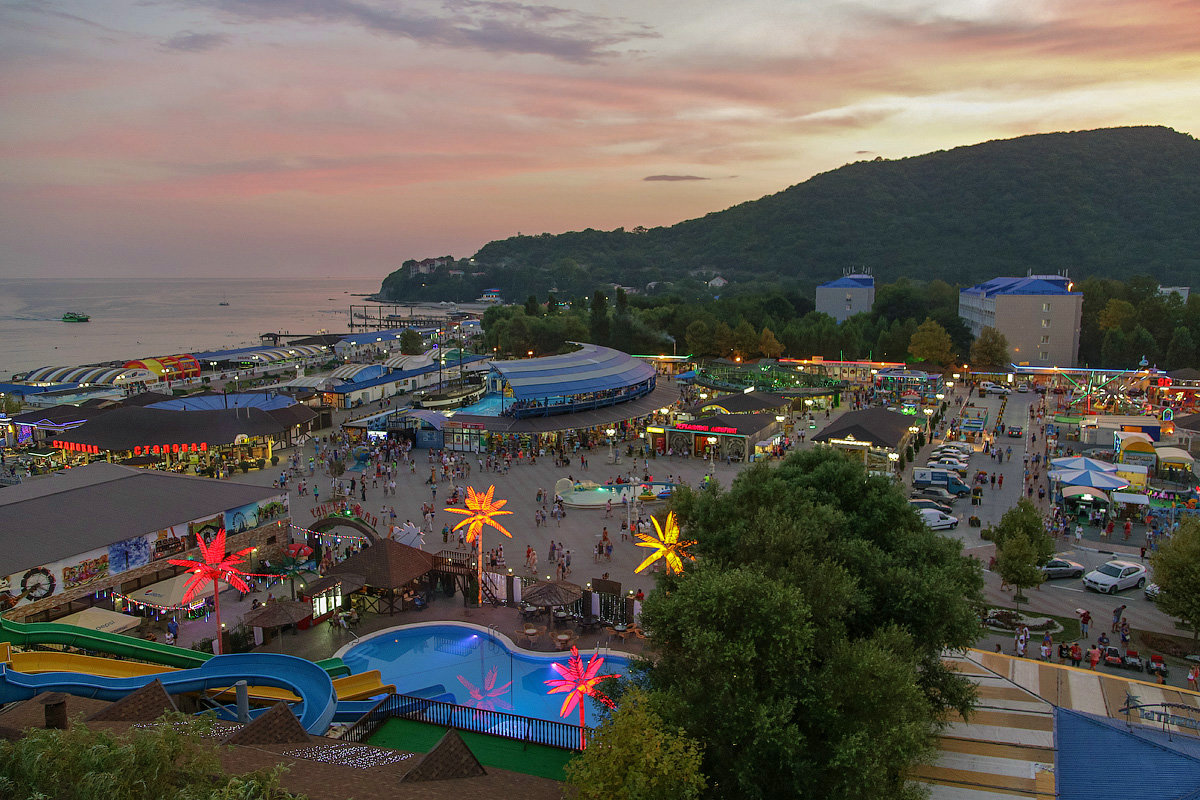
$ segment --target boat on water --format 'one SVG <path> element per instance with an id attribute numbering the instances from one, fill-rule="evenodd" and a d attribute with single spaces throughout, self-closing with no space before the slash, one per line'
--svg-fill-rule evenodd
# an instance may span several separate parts
<path id="1" fill-rule="evenodd" d="M 76 323 L 88 322 L 91 319 L 89 315 L 77 312 L 65 312 L 62 317 L 62 321 Z"/>
<path id="2" fill-rule="evenodd" d="M 222 301 L 217 304 L 220 306 L 228 306 L 231 304 L 227 301 Z"/>

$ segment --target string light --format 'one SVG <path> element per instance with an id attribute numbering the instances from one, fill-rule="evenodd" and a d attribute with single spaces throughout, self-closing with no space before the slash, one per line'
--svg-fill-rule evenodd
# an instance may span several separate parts
<path id="1" fill-rule="evenodd" d="M 329 745 L 320 745 L 284 751 L 283 756 L 363 769 L 399 763 L 414 758 L 413 754 L 380 748 L 345 744 L 333 744 Z"/>
<path id="2" fill-rule="evenodd" d="M 343 534 L 338 534 L 331 532 L 323 532 L 315 531 L 292 524 L 291 523 L 290 528 L 307 536 L 315 536 L 325 540 L 329 539 L 336 540 L 339 544 L 343 541 L 365 541 L 369 538 L 361 535 Z"/>

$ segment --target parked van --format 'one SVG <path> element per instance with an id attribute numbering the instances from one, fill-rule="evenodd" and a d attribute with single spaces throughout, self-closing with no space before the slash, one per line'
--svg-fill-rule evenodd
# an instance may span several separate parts
<path id="1" fill-rule="evenodd" d="M 936 487 L 943 488 L 955 495 L 961 496 L 970 495 L 970 488 L 960 477 L 956 472 L 950 470 L 938 468 L 917 468 L 913 469 L 913 487 Z"/>

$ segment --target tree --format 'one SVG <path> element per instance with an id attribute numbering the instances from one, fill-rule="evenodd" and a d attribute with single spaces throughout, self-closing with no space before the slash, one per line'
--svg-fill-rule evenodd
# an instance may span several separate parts
<path id="1" fill-rule="evenodd" d="M 1046 531 L 1042 516 L 1035 504 L 1028 499 L 1022 498 L 1002 515 L 1000 522 L 991 529 L 991 539 L 999 548 L 1008 538 L 1019 534 L 1026 537 L 1036 553 L 1036 565 L 1041 566 L 1055 555 L 1055 544 L 1053 539 Z"/>
<path id="2" fill-rule="evenodd" d="M 955 357 L 952 340 L 944 328 L 935 321 L 927 317 L 924 322 L 919 325 L 909 341 L 908 348 L 910 354 L 917 360 L 941 367 L 954 363 Z"/>
<path id="3" fill-rule="evenodd" d="M 232 798 L 263 800 L 289 800 L 297 797 L 279 786 L 281 770 L 232 776 L 222 774 L 216 751 L 202 742 L 202 737 L 211 733 L 211 721 L 184 714 L 169 714 L 160 721 L 164 724 L 141 728 L 133 726 L 119 738 L 109 731 L 92 730 L 77 722 L 66 730 L 29 728 L 22 737 L 12 741 L 0 740 L 0 796 L 25 799 L 70 797 L 74 800 L 182 800 Z"/>
<path id="4" fill-rule="evenodd" d="M 552 315 L 556 314 L 558 310 L 558 302 L 554 292 L 549 292 L 547 296 L 547 314 Z"/>
<path id="5" fill-rule="evenodd" d="M 532 317 L 537 317 L 541 315 L 541 309 L 540 304 L 536 296 L 531 294 L 527 298 L 525 302 L 524 309 L 527 316 Z"/>
<path id="6" fill-rule="evenodd" d="M 695 356 L 713 355 L 715 351 L 712 331 L 706 321 L 697 319 L 687 326 L 685 334 L 685 342 L 689 352 Z"/>
<path id="7" fill-rule="evenodd" d="M 735 345 L 734 340 L 734 333 L 728 324 L 723 321 L 719 321 L 713 329 L 713 349 L 718 357 L 728 357 L 734 349 Z"/>
<path id="8" fill-rule="evenodd" d="M 776 359 L 782 355 L 783 351 L 783 347 L 770 328 L 764 328 L 761 335 L 758 347 L 759 351 L 767 358 Z"/>
<path id="9" fill-rule="evenodd" d="M 1009 349 L 1006 337 L 995 328 L 986 326 L 981 329 L 980 335 L 970 346 L 970 360 L 973 367 L 978 370 L 985 371 L 996 371 L 1006 368 L 1010 362 Z"/>
<path id="10" fill-rule="evenodd" d="M 1007 537 L 997 548 L 997 557 L 996 568 L 1003 581 L 1015 588 L 1014 601 L 1019 608 L 1020 602 L 1026 599 L 1020 590 L 1038 585 L 1044 580 L 1044 574 L 1039 567 L 1037 551 L 1034 544 L 1025 533 L 1019 532 Z"/>
<path id="11" fill-rule="evenodd" d="M 1166 351 L 1167 366 L 1173 369 L 1195 366 L 1197 362 L 1195 341 L 1189 329 L 1183 325 L 1174 329 L 1171 339 Z"/>
<path id="12" fill-rule="evenodd" d="M 1200 520 L 1190 516 L 1182 522 L 1174 535 L 1151 556 L 1154 578 L 1160 589 L 1157 605 L 1160 610 L 1187 623 L 1193 629 L 1193 650 L 1197 650 L 1197 646 L 1200 641 Z"/>
<path id="13" fill-rule="evenodd" d="M 596 728 L 589 747 L 565 766 L 566 778 L 579 800 L 693 800 L 700 797 L 707 783 L 701 771 L 701 748 L 697 741 L 686 736 L 680 728 L 670 729 L 653 709 L 648 694 L 635 687 L 623 692 L 616 711 L 610 715 Z"/>
<path id="14" fill-rule="evenodd" d="M 743 319 L 733 331 L 734 347 L 737 353 L 744 359 L 749 359 L 758 354 L 759 335 L 748 321 Z"/>
<path id="15" fill-rule="evenodd" d="M 589 330 L 591 339 L 594 344 L 606 345 L 610 337 L 610 322 L 608 314 L 608 304 L 607 297 L 598 290 L 593 293 L 590 308 Z"/>
<path id="16" fill-rule="evenodd" d="M 1104 331 L 1119 330 L 1128 332 L 1131 328 L 1136 317 L 1135 307 L 1128 301 L 1117 298 L 1111 298 L 1099 314 L 1098 323 L 1100 330 Z"/>
<path id="17" fill-rule="evenodd" d="M 680 728 L 704 745 L 703 768 L 716 798 L 818 797 L 839 799 L 862 796 L 866 785 L 878 796 L 913 797 L 917 791 L 906 783 L 910 768 L 929 753 L 940 715 L 951 707 L 967 713 L 973 696 L 971 684 L 941 663 L 943 649 L 970 646 L 978 635 L 977 610 L 982 582 L 977 562 L 963 555 L 961 543 L 926 529 L 891 480 L 868 477 L 862 466 L 834 450 L 796 452 L 774 469 L 759 464 L 742 473 L 728 490 L 680 491 L 673 502 L 698 559 L 678 575 L 658 574 L 658 585 L 644 603 L 643 622 L 655 635 L 656 661 L 646 667 L 644 683 L 667 726 Z"/>
<path id="18" fill-rule="evenodd" d="M 420 334 L 414 330 L 407 328 L 401 333 L 400 340 L 400 349 L 402 354 L 407 355 L 416 355 L 422 353 L 424 345 L 423 340 Z"/>

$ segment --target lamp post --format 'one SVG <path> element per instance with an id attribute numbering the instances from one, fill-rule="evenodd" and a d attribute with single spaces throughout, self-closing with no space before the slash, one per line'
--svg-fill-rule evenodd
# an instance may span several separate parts
<path id="1" fill-rule="evenodd" d="M 898 471 L 899 454 L 895 452 L 889 452 L 888 457 L 894 471 Z"/>
<path id="2" fill-rule="evenodd" d="M 613 428 L 609 428 L 605 431 L 610 447 L 610 463 L 616 464 L 615 441 L 615 436 L 616 430 Z"/>
<path id="3" fill-rule="evenodd" d="M 932 408 L 925 407 L 923 411 L 927 419 L 927 430 L 929 438 L 932 439 L 932 431 L 931 424 L 932 416 L 934 412 Z"/>

